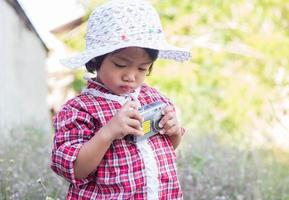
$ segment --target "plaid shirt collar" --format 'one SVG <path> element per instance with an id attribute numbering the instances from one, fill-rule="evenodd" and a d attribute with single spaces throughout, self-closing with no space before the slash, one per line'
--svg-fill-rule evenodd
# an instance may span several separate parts
<path id="1" fill-rule="evenodd" d="M 140 91 L 142 86 L 141 86 L 138 88 L 132 93 L 121 95 L 117 95 L 107 88 L 102 84 L 98 82 L 94 79 L 90 78 L 86 78 L 87 82 L 88 80 L 88 85 L 86 89 L 85 89 L 81 92 L 87 92 L 93 95 L 94 96 L 100 96 L 110 100 L 115 100 L 119 102 L 119 103 L 123 105 L 126 101 L 131 100 L 133 100 L 139 103 L 138 98 Z"/>

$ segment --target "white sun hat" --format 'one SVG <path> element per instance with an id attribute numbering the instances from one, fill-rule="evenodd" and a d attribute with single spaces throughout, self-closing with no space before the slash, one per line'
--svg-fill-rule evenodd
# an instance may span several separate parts
<path id="1" fill-rule="evenodd" d="M 144 0 L 113 0 L 96 8 L 91 14 L 88 20 L 86 38 L 86 50 L 70 58 L 62 59 L 61 62 L 65 66 L 73 68 L 80 67 L 84 65 L 93 58 L 109 53 L 122 48 L 131 47 L 139 47 L 159 50 L 158 58 L 169 59 L 181 62 L 190 59 L 191 55 L 189 51 L 168 44 L 165 38 L 159 16 L 155 9 L 149 3 Z"/>

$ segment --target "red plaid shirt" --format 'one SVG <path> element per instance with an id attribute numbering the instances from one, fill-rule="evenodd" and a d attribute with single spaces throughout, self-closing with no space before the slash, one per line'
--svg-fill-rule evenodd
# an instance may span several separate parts
<path id="1" fill-rule="evenodd" d="M 115 140 L 105 154 L 100 164 L 96 167 L 96 171 L 84 179 L 76 179 L 74 173 L 73 164 L 83 143 L 87 142 L 103 126 L 110 120 L 121 107 L 119 102 L 100 97 L 96 97 L 90 94 L 83 93 L 68 101 L 57 114 L 54 119 L 54 124 L 55 132 L 51 168 L 59 175 L 65 178 L 70 183 L 67 199 L 137 199 L 142 200 L 147 198 L 146 176 L 142 157 L 135 144 L 124 139 Z M 176 171 L 176 156 L 171 142 L 168 136 L 158 134 L 148 139 L 150 145 L 153 150 L 158 168 L 158 174 L 159 186 L 158 191 L 159 199 L 167 200 L 170 199 L 182 199 L 182 194 Z M 161 101 L 170 104 L 169 100 L 163 96 L 156 90 L 144 84 L 141 88 L 138 97 L 140 104 L 143 105 L 157 101 Z M 87 87 L 106 93 L 110 93 L 108 90 L 93 82 L 89 82 Z"/>

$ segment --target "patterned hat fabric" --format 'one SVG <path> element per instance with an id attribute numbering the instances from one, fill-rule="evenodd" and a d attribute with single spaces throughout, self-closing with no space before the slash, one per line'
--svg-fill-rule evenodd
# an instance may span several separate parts
<path id="1" fill-rule="evenodd" d="M 150 4 L 144 0 L 112 0 L 105 4 L 96 8 L 91 14 L 88 20 L 86 38 L 86 50 L 70 58 L 61 60 L 61 63 L 66 66 L 73 68 L 80 67 L 84 65 L 93 58 L 112 52 L 118 49 L 129 47 L 138 47 L 149 48 L 159 50 L 158 58 L 171 59 L 180 62 L 190 59 L 191 55 L 189 51 L 168 44 L 165 38 L 159 16 L 155 9 Z"/>

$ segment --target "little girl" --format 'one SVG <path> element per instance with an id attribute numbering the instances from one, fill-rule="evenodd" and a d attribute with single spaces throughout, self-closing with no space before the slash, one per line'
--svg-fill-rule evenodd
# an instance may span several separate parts
<path id="1" fill-rule="evenodd" d="M 190 59 L 190 53 L 168 44 L 165 39 L 159 17 L 154 8 L 146 2 L 141 0 L 114 0 L 96 8 L 92 13 L 88 21 L 88 26 L 86 38 L 86 51 L 71 58 L 63 60 L 63 64 L 70 67 L 76 67 L 85 65 L 88 71 L 97 75 L 88 80 L 87 88 L 79 95 L 67 102 L 56 115 L 54 119 L 55 133 L 51 167 L 57 174 L 64 177 L 70 184 L 67 199 L 165 199 L 182 199 L 182 194 L 176 171 L 176 158 L 174 150 L 180 143 L 184 130 L 178 122 L 174 108 L 169 99 L 162 95 L 155 89 L 150 87 L 144 83 L 145 76 L 151 72 L 154 61 L 158 58 L 172 59 L 178 61 L 184 61 Z M 162 129 L 158 134 L 137 142 L 132 142 L 128 136 L 140 136 L 144 134 L 141 126 L 143 119 L 138 110 L 142 106 L 159 101 L 167 105 L 162 112 L 163 116 L 159 124 Z"/>

